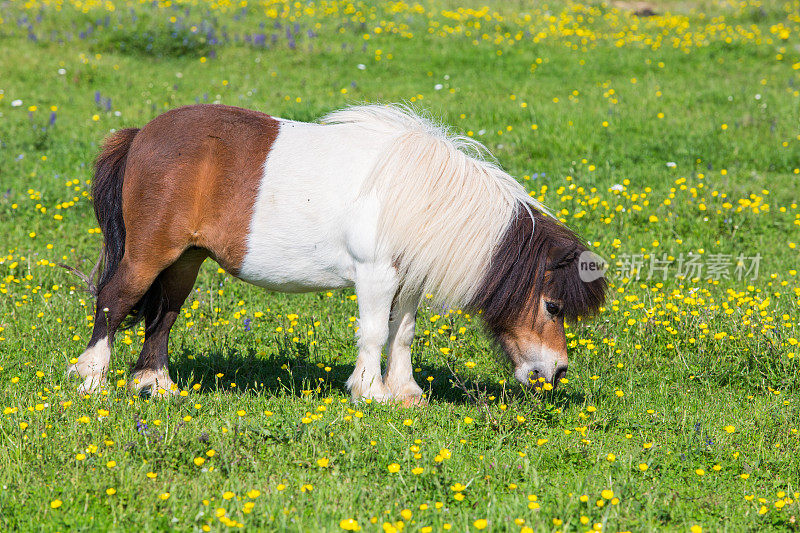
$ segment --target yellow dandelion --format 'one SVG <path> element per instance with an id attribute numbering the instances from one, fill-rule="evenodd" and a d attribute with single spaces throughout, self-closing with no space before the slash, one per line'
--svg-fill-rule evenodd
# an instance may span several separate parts
<path id="1" fill-rule="evenodd" d="M 352 518 L 348 518 L 340 521 L 339 525 L 342 530 L 349 531 L 358 531 L 361 529 L 356 520 Z"/>

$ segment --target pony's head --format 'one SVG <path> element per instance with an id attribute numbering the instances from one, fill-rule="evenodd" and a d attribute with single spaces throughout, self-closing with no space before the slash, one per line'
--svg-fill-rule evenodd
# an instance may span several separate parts
<path id="1" fill-rule="evenodd" d="M 565 374 L 568 366 L 567 346 L 564 325 L 565 320 L 575 322 L 579 317 L 594 314 L 604 302 L 606 283 L 603 277 L 587 282 L 580 279 L 579 258 L 587 249 L 575 233 L 554 219 L 540 213 L 532 208 L 530 212 L 520 206 L 497 247 L 491 262 L 473 302 L 475 308 L 482 310 L 484 320 L 515 368 L 514 377 L 525 385 L 549 383 L 555 386 Z"/>

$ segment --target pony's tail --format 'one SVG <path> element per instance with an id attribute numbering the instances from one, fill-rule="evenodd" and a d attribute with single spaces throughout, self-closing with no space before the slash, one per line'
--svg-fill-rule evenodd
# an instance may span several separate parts
<path id="1" fill-rule="evenodd" d="M 124 255 L 126 232 L 123 217 L 122 192 L 128 153 L 135 137 L 140 130 L 136 128 L 118 130 L 104 142 L 103 148 L 94 165 L 94 178 L 91 190 L 95 214 L 104 237 L 104 245 L 101 254 L 103 268 L 96 286 L 96 294 L 99 298 L 101 292 L 115 274 Z M 143 297 L 133 306 L 132 315 L 123 322 L 121 328 L 129 328 L 139 322 L 149 312 L 159 313 L 161 304 L 161 289 L 159 283 L 155 282 Z"/>
<path id="2" fill-rule="evenodd" d="M 104 237 L 104 245 L 102 253 L 104 264 L 97 287 L 98 295 L 117 270 L 124 254 L 124 246 L 126 233 L 123 219 L 122 200 L 122 191 L 128 152 L 135 136 L 140 129 L 131 128 L 117 131 L 106 140 L 94 166 L 94 177 L 91 191 L 95 214 Z"/>

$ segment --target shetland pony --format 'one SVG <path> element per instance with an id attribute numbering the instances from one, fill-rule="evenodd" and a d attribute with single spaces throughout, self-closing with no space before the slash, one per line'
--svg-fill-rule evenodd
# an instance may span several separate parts
<path id="1" fill-rule="evenodd" d="M 93 391 L 105 381 L 115 331 L 144 319 L 145 341 L 132 373 L 131 390 L 151 393 L 177 390 L 168 374 L 168 340 L 171 329 L 205 259 L 210 257 L 235 277 L 270 290 L 300 292 L 355 287 L 359 307 L 358 358 L 347 384 L 354 400 L 367 398 L 415 403 L 423 393 L 412 375 L 411 350 L 417 308 L 423 294 L 433 294 L 440 303 L 481 312 L 486 325 L 515 367 L 514 377 L 523 384 L 560 381 L 568 365 L 564 322 L 596 311 L 603 303 L 606 282 L 601 278 L 585 284 L 579 277 L 578 257 L 586 248 L 575 234 L 547 214 L 512 177 L 484 158 L 484 147 L 397 106 L 372 105 L 352 107 L 327 115 L 318 123 L 295 122 L 244 109 L 219 105 L 193 105 L 165 112 L 140 129 L 123 129 L 109 136 L 96 162 L 92 192 L 95 212 L 104 236 L 104 265 L 97 286 L 97 302 L 93 333 L 87 348 L 70 369 L 82 379 L 81 390 Z M 385 372 L 381 373 L 382 347 L 387 357 Z"/>

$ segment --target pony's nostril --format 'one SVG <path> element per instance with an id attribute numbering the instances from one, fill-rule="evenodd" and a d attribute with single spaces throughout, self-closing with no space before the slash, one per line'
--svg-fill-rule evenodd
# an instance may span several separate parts
<path id="1" fill-rule="evenodd" d="M 565 378 L 567 371 L 567 365 L 562 365 L 557 368 L 553 380 L 553 385 L 556 386 L 560 383 L 561 380 Z"/>

